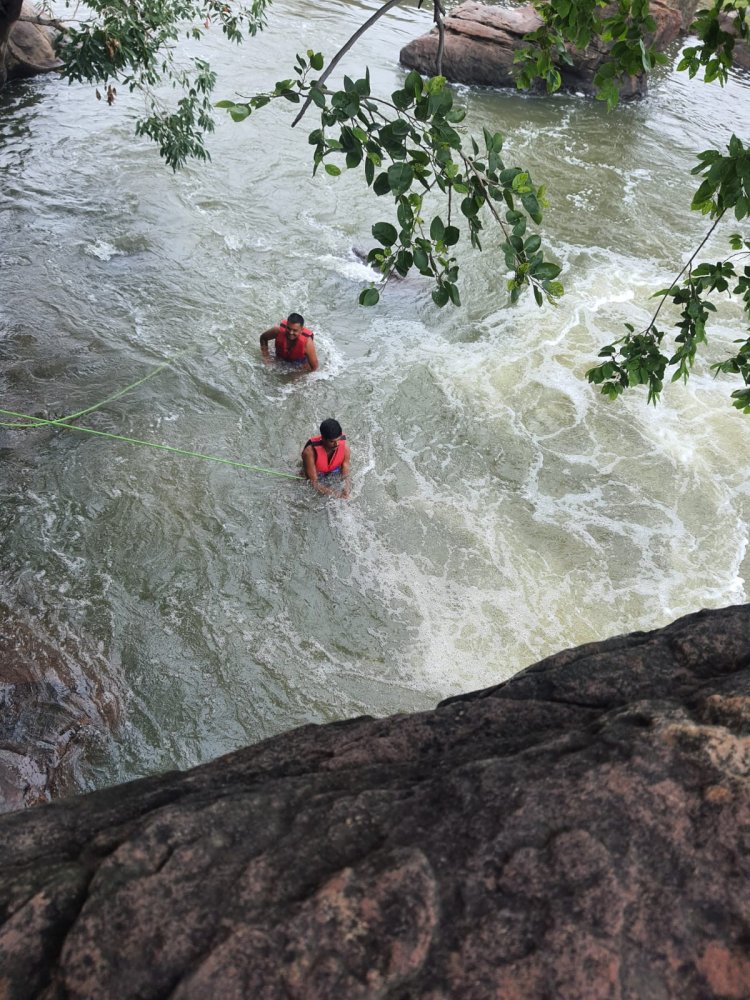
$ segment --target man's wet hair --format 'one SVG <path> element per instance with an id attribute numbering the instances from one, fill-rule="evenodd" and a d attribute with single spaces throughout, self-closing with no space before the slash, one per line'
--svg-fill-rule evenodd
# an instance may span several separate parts
<path id="1" fill-rule="evenodd" d="M 291 313 L 287 318 L 287 323 L 290 325 L 295 324 L 299 324 L 304 327 L 304 320 L 303 316 L 297 313 Z"/>
<path id="2" fill-rule="evenodd" d="M 336 420 L 332 418 L 328 418 L 321 423 L 319 428 L 321 436 L 327 440 L 333 440 L 341 436 L 343 432 L 340 423 Z"/>

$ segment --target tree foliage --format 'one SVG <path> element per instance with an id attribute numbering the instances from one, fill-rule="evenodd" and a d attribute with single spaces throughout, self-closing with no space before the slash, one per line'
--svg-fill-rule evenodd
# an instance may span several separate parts
<path id="1" fill-rule="evenodd" d="M 750 151 L 736 135 L 731 135 L 726 154 L 714 148 L 700 153 L 692 173 L 703 178 L 692 199 L 691 209 L 714 219 L 709 231 L 671 286 L 656 293 L 660 303 L 646 327 L 639 331 L 627 323 L 625 336 L 603 348 L 599 355 L 606 360 L 586 373 L 608 398 L 615 399 L 629 386 L 646 385 L 649 403 L 659 400 L 667 370 L 672 368 L 671 381 L 688 380 L 699 347 L 707 342 L 706 325 L 716 309 L 714 298 L 729 294 L 740 298 L 746 317 L 750 316 L 750 243 L 735 232 L 728 240 L 732 254 L 717 262 L 695 262 L 698 254 L 728 212 L 740 223 L 750 215 Z M 598 97 L 612 108 L 618 101 L 618 82 L 623 76 L 648 71 L 667 59 L 648 42 L 656 27 L 647 0 L 621 0 L 603 10 L 595 0 L 533 0 L 544 24 L 527 39 L 528 45 L 517 54 L 520 85 L 527 86 L 541 78 L 551 92 L 560 86 L 559 62 L 570 62 L 568 46 L 583 48 L 595 37 L 609 44 L 609 58 L 594 78 Z M 684 49 L 678 67 L 692 78 L 703 69 L 705 82 L 726 83 L 736 43 L 750 41 L 750 28 L 746 18 L 747 0 L 714 0 L 710 7 L 698 11 L 690 29 L 699 43 Z M 733 406 L 750 414 L 750 340 L 743 341 L 735 354 L 713 365 L 713 371 L 741 375 L 743 387 L 732 392 Z M 655 325 L 662 307 L 668 300 L 680 310 L 675 335 Z"/>
<path id="2" fill-rule="evenodd" d="M 507 166 L 502 157 L 503 135 L 483 130 L 483 148 L 469 135 L 467 150 L 457 128 L 466 113 L 454 108 L 452 92 L 441 75 L 424 80 L 415 70 L 406 75 L 403 86 L 386 98 L 371 95 L 369 73 L 357 81 L 344 76 L 343 89 L 331 91 L 310 75 L 323 69 L 323 56 L 310 50 L 305 56 L 297 55 L 296 78 L 280 81 L 272 92 L 241 102 L 219 102 L 235 120 L 243 120 L 273 99 L 308 100 L 319 110 L 320 125 L 309 133 L 315 172 L 322 166 L 329 175 L 338 176 L 345 169 L 362 171 L 365 184 L 378 197 L 391 196 L 395 209 L 395 220 L 375 223 L 371 232 L 378 245 L 370 251 L 368 261 L 387 278 L 394 272 L 404 277 L 412 268 L 434 281 L 433 299 L 438 306 L 461 304 L 458 284 L 459 265 L 453 251 L 462 234 L 456 222 L 461 218 L 473 247 L 481 250 L 482 208 L 486 209 L 503 234 L 504 263 L 513 276 L 507 279 L 511 301 L 516 301 L 525 285 L 531 287 L 539 305 L 562 294 L 558 265 L 544 259 L 540 235 L 529 232 L 529 224 L 541 224 L 545 189 L 535 186 L 528 172 L 517 166 Z M 360 294 L 360 304 L 375 305 L 380 291 L 372 285 Z M 441 197 L 441 207 L 431 207 L 433 192 Z"/>
<path id="3" fill-rule="evenodd" d="M 433 298 L 438 306 L 460 305 L 459 268 L 455 248 L 466 233 L 472 247 L 481 251 L 486 223 L 499 227 L 506 283 L 512 303 L 529 287 L 539 305 L 556 301 L 563 292 L 557 263 L 545 259 L 539 227 L 546 202 L 544 188 L 535 184 L 528 170 L 505 162 L 502 135 L 483 129 L 481 137 L 469 134 L 440 69 L 443 44 L 443 0 L 432 0 L 433 16 L 440 34 L 436 75 L 426 80 L 413 70 L 390 96 L 372 94 L 368 70 L 357 80 L 345 77 L 337 90 L 325 82 L 341 57 L 375 20 L 401 1 L 386 0 L 322 70 L 325 57 L 311 50 L 297 55 L 294 75 L 251 99 L 221 101 L 217 104 L 239 123 L 273 100 L 303 104 L 294 125 L 311 106 L 320 120 L 308 135 L 314 168 L 336 177 L 344 170 L 357 171 L 375 197 L 390 200 L 394 214 L 374 225 L 369 262 L 386 277 L 416 271 L 434 281 Z M 136 123 L 136 131 L 157 141 L 162 155 L 175 170 L 190 157 L 208 158 L 204 136 L 214 128 L 212 96 L 216 75 L 200 57 L 179 62 L 173 46 L 180 36 L 199 38 L 214 22 L 234 42 L 262 28 L 270 0 L 228 4 L 220 0 L 90 0 L 88 19 L 73 22 L 59 48 L 68 79 L 103 83 L 110 104 L 119 85 L 144 94 L 148 113 Z M 658 400 L 669 368 L 672 380 L 688 378 L 718 298 L 728 294 L 739 298 L 750 320 L 750 241 L 734 232 L 727 257 L 717 262 L 697 261 L 698 254 L 728 212 L 740 223 L 750 214 L 750 149 L 734 134 L 725 153 L 713 148 L 700 153 L 693 173 L 701 178 L 690 208 L 711 218 L 709 232 L 669 288 L 658 291 L 659 303 L 647 326 L 639 331 L 627 324 L 625 335 L 600 351 L 601 363 L 586 374 L 612 400 L 630 386 L 646 385 L 650 402 Z M 571 61 L 570 48 L 582 49 L 596 39 L 608 48 L 608 56 L 594 79 L 599 99 L 614 107 L 623 77 L 650 70 L 667 59 L 652 46 L 655 23 L 646 0 L 619 0 L 606 6 L 599 0 L 532 0 L 543 22 L 516 55 L 518 87 L 542 84 L 551 92 L 561 87 L 560 66 Z M 734 44 L 750 39 L 745 0 L 716 0 L 697 14 L 691 29 L 698 43 L 684 49 L 678 69 L 724 84 L 733 63 Z M 715 371 L 739 375 L 744 386 L 733 393 L 734 406 L 750 414 L 750 340 L 746 340 L 733 355 L 714 365 Z M 668 301 L 680 311 L 674 333 L 656 325 L 661 310 Z M 361 305 L 374 305 L 381 295 L 374 283 L 360 294 Z M 171 106 L 164 98 L 164 86 L 172 86 L 178 98 Z"/>
<path id="4" fill-rule="evenodd" d="M 671 381 L 688 380 L 699 346 L 707 342 L 706 325 L 716 308 L 713 299 L 728 293 L 740 297 L 746 317 L 750 317 L 750 264 L 750 242 L 736 232 L 728 238 L 732 254 L 720 261 L 695 263 L 695 259 L 726 213 L 732 211 L 738 221 L 747 218 L 750 210 L 750 152 L 736 136 L 732 136 L 726 157 L 714 149 L 700 153 L 693 173 L 706 175 L 693 197 L 692 208 L 715 219 L 706 236 L 670 287 L 655 293 L 661 301 L 645 329 L 637 333 L 628 323 L 626 334 L 619 340 L 603 348 L 599 355 L 606 361 L 587 372 L 588 381 L 601 386 L 601 391 L 611 399 L 616 399 L 626 388 L 636 385 L 647 385 L 649 402 L 656 402 L 662 390 L 667 368 L 673 368 Z M 735 354 L 713 365 L 713 371 L 742 376 L 743 387 L 732 392 L 733 405 L 745 413 L 750 413 L 750 340 L 745 340 Z M 663 349 L 669 341 L 666 331 L 657 327 L 656 322 L 663 303 L 669 299 L 680 310 L 673 350 L 667 355 Z"/>
<path id="5" fill-rule="evenodd" d="M 188 158 L 208 159 L 204 136 L 215 129 L 212 94 L 216 78 L 208 63 L 198 57 L 179 59 L 174 44 L 182 37 L 198 39 L 215 24 L 231 41 L 242 42 L 245 33 L 253 35 L 264 25 L 266 9 L 271 0 L 254 0 L 248 3 L 227 3 L 222 0 L 144 0 L 134 3 L 123 0 L 87 0 L 85 17 L 62 22 L 65 28 L 59 43 L 59 54 L 63 63 L 63 74 L 68 80 L 100 83 L 105 91 L 108 103 L 114 103 L 117 85 L 142 94 L 147 113 L 136 121 L 136 133 L 150 138 L 158 144 L 161 155 L 174 170 L 182 166 Z M 179 95 L 171 104 L 164 93 L 165 86 Z M 65 0 L 65 7 L 79 11 L 79 3 Z"/>

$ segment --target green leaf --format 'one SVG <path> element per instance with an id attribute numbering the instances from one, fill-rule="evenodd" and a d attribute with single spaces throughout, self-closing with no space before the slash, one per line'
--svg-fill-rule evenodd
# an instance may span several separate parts
<path id="1" fill-rule="evenodd" d="M 401 89 L 393 92 L 391 96 L 392 101 L 396 108 L 402 111 L 409 109 L 413 103 L 414 98 L 407 90 Z"/>
<path id="2" fill-rule="evenodd" d="M 427 254 L 423 248 L 419 246 L 415 246 L 413 250 L 413 260 L 414 264 L 420 272 L 425 271 L 429 268 L 429 260 Z"/>
<path id="3" fill-rule="evenodd" d="M 542 220 L 542 213 L 536 196 L 532 193 L 522 194 L 521 200 L 525 210 L 528 213 L 535 223 L 540 224 Z"/>
<path id="4" fill-rule="evenodd" d="M 372 234 L 374 238 L 384 246 L 389 247 L 393 246 L 397 240 L 397 230 L 392 224 L 385 222 L 380 222 L 372 225 Z"/>
<path id="5" fill-rule="evenodd" d="M 425 84 L 425 90 L 428 95 L 432 95 L 439 94 L 444 88 L 447 81 L 444 76 L 435 76 L 428 79 Z"/>
<path id="6" fill-rule="evenodd" d="M 398 252 L 396 257 L 395 266 L 396 270 L 401 276 L 405 276 L 411 267 L 413 262 L 413 255 L 408 251 L 403 249 Z"/>
<path id="7" fill-rule="evenodd" d="M 406 192 L 410 187 L 414 177 L 413 168 L 407 163 L 394 163 L 387 171 L 388 184 L 392 193 L 397 196 Z"/>
<path id="8" fill-rule="evenodd" d="M 534 254 L 539 248 L 541 244 L 541 237 L 536 234 L 529 237 L 524 244 L 524 249 L 527 254 L 530 255 Z"/>
<path id="9" fill-rule="evenodd" d="M 436 288 L 432 291 L 432 298 L 436 305 L 442 308 L 444 306 L 448 303 L 450 296 L 448 288 L 443 285 Z"/>
<path id="10" fill-rule="evenodd" d="M 314 104 L 323 109 L 326 105 L 326 101 L 325 96 L 319 88 L 313 86 L 310 91 L 310 96 Z"/>
<path id="11" fill-rule="evenodd" d="M 445 234 L 445 227 L 439 216 L 435 216 L 432 221 L 430 228 L 430 235 L 433 241 L 442 241 Z"/>
<path id="12" fill-rule="evenodd" d="M 339 176 L 341 173 L 341 169 L 336 165 L 328 162 L 325 166 L 325 170 L 329 175 L 334 176 Z"/>
<path id="13" fill-rule="evenodd" d="M 561 267 L 550 262 L 542 262 L 532 267 L 531 272 L 538 280 L 553 279 L 560 275 Z"/>
<path id="14" fill-rule="evenodd" d="M 359 97 L 368 97 L 370 94 L 370 86 L 369 69 L 366 68 L 366 74 L 364 78 L 361 78 L 355 81 L 355 89 Z"/>
<path id="15" fill-rule="evenodd" d="M 456 226 L 449 225 L 445 229 L 443 240 L 447 247 L 454 246 L 459 241 L 460 235 L 460 231 Z"/>
<path id="16" fill-rule="evenodd" d="M 408 229 L 412 224 L 414 220 L 414 215 L 413 210 L 408 200 L 404 197 L 402 197 L 399 202 L 397 209 L 397 217 L 399 222 L 403 228 Z"/>
<path id="17" fill-rule="evenodd" d="M 423 83 L 421 75 L 415 70 L 411 70 L 407 75 L 404 84 L 404 89 L 410 97 L 417 99 L 422 95 Z"/>
<path id="18" fill-rule="evenodd" d="M 379 301 L 380 295 L 379 291 L 375 287 L 370 287 L 361 291 L 359 298 L 359 304 L 368 307 L 376 305 Z"/>

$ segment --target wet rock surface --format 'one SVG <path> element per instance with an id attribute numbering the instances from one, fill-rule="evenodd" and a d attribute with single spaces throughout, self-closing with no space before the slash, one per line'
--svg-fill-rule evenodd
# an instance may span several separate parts
<path id="1" fill-rule="evenodd" d="M 122 721 L 124 692 L 103 657 L 83 657 L 81 648 L 67 649 L 25 621 L 0 602 L 0 812 L 12 811 L 72 793 L 90 785 L 86 778 L 86 756 L 91 747 L 105 745 Z"/>
<path id="2" fill-rule="evenodd" d="M 750 893 L 750 605 L 691 615 L 661 630 L 610 639 L 559 653 L 495 688 L 451 699 L 431 712 L 301 728 L 185 773 L 168 774 L 0 818 L 0 997 L 348 998 L 555 1000 L 750 997 Z"/>

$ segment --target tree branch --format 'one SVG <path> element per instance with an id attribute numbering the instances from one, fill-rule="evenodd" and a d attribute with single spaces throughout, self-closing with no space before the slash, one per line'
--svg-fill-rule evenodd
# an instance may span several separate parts
<path id="1" fill-rule="evenodd" d="M 443 18 L 445 11 L 441 0 L 434 0 L 433 5 L 433 18 L 438 30 L 439 38 L 436 60 L 436 76 L 442 76 L 442 65 L 445 41 L 445 31 Z"/>
<path id="2" fill-rule="evenodd" d="M 52 27 L 59 31 L 63 32 L 66 30 L 62 21 L 55 18 L 48 18 L 41 15 L 25 15 L 23 14 L 17 19 L 21 22 L 26 22 L 36 24 L 45 27 Z"/>
<path id="3" fill-rule="evenodd" d="M 693 266 L 692 264 L 698 254 L 713 233 L 723 216 L 724 212 L 722 212 L 713 223 L 706 234 L 689 259 L 675 278 L 662 297 L 660 302 L 648 325 L 642 333 L 645 333 L 653 327 L 660 311 L 671 291 L 680 280 L 684 273 Z"/>
<path id="4" fill-rule="evenodd" d="M 336 54 L 325 71 L 317 82 L 318 87 L 324 83 L 333 70 L 343 57 L 366 31 L 382 16 L 395 6 L 402 2 L 402 0 L 387 0 L 380 9 L 373 14 L 348 40 Z M 300 111 L 292 123 L 291 127 L 295 127 L 303 117 L 312 102 L 312 98 L 308 96 Z"/>

